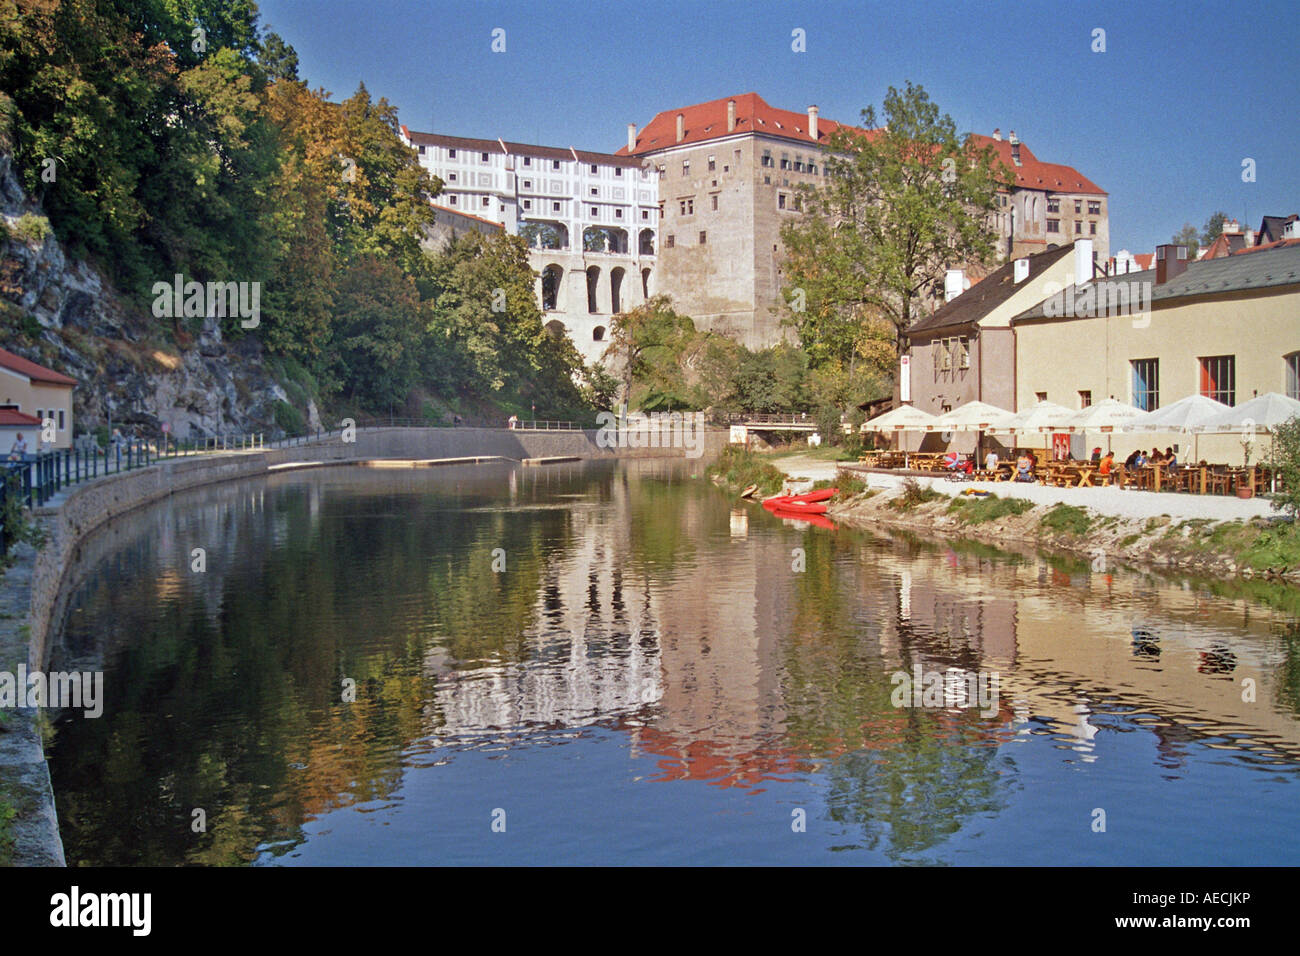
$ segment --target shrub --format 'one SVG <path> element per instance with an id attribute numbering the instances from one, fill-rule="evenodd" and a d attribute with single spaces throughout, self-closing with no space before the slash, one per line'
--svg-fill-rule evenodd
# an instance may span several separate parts
<path id="1" fill-rule="evenodd" d="M 1272 494 L 1271 502 L 1274 509 L 1284 511 L 1294 518 L 1300 516 L 1300 416 L 1295 416 L 1275 429 L 1269 463 L 1281 480 L 1283 491 Z"/>
<path id="2" fill-rule="evenodd" d="M 944 495 L 930 487 L 921 485 L 915 478 L 908 476 L 902 483 L 902 493 L 890 501 L 889 505 L 896 510 L 905 511 L 910 510 L 922 504 L 937 500 L 944 499 Z"/>
<path id="3" fill-rule="evenodd" d="M 300 435 L 306 431 L 306 421 L 302 413 L 292 405 L 283 401 L 277 401 L 273 410 L 275 425 L 289 435 Z"/>
<path id="4" fill-rule="evenodd" d="M 1085 508 L 1058 503 L 1045 514 L 1041 522 L 1042 526 L 1056 533 L 1067 533 L 1077 535 L 1085 535 L 1091 524 L 1091 520 Z"/>
<path id="5" fill-rule="evenodd" d="M 30 213 L 24 213 L 19 219 L 10 226 L 10 232 L 13 237 L 31 245 L 42 245 L 52 232 L 48 218 Z"/>
<path id="6" fill-rule="evenodd" d="M 741 489 L 752 484 L 757 485 L 761 494 L 772 494 L 780 491 L 786 480 L 785 474 L 769 462 L 742 446 L 728 445 L 705 473 L 710 477 L 720 477 L 724 483 L 735 489 Z"/>
<path id="7" fill-rule="evenodd" d="M 1019 498 L 1001 498 L 991 494 L 982 498 L 966 496 L 955 497 L 949 508 L 949 512 L 956 514 L 964 524 L 977 524 L 1000 519 L 1004 517 L 1022 515 L 1034 508 L 1034 502 Z"/>

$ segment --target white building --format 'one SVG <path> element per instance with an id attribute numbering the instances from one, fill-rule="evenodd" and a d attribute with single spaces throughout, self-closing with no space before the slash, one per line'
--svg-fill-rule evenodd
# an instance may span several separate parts
<path id="1" fill-rule="evenodd" d="M 418 151 L 421 165 L 443 182 L 443 192 L 436 198 L 439 206 L 500 224 L 510 234 L 527 236 L 531 247 L 530 260 L 537 275 L 537 297 L 550 330 L 567 333 L 587 362 L 598 360 L 606 347 L 611 317 L 643 302 L 656 291 L 655 258 L 659 222 L 658 179 L 635 157 L 408 131 L 406 126 L 400 128 L 405 142 Z"/>

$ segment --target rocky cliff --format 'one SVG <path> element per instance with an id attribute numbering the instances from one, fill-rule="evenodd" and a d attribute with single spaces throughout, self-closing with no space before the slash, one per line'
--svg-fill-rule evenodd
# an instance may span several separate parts
<path id="1" fill-rule="evenodd" d="M 158 318 L 123 295 L 90 263 L 69 260 L 40 209 L 14 176 L 9 155 L 0 155 L 0 315 L 0 346 L 78 379 L 74 395 L 74 424 L 79 433 L 107 423 L 126 426 L 142 436 L 156 436 L 165 422 L 179 438 L 236 432 L 276 433 L 277 404 L 289 401 L 289 395 L 264 364 L 261 346 L 254 335 L 226 343 L 216 320 L 206 320 L 196 335 Z M 298 412 L 315 426 L 316 409 L 298 388 Z"/>

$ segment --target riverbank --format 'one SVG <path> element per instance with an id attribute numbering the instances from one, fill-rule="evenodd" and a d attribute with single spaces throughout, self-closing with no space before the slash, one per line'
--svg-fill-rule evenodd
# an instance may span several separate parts
<path id="1" fill-rule="evenodd" d="M 853 487 L 855 493 L 838 495 L 829 505 L 828 516 L 849 525 L 882 526 L 976 540 L 989 544 L 1027 544 L 1087 556 L 1093 564 L 1126 563 L 1175 568 L 1214 577 L 1235 576 L 1276 578 L 1300 585 L 1300 527 L 1285 521 L 1262 499 L 1126 491 L 1115 488 L 1078 489 L 1004 483 L 951 482 L 942 477 L 907 478 L 829 462 L 820 463 L 835 466 L 835 484 Z M 798 456 L 771 458 L 771 463 L 791 478 L 809 477 L 815 461 Z M 970 495 L 968 491 L 986 492 L 987 496 Z"/>

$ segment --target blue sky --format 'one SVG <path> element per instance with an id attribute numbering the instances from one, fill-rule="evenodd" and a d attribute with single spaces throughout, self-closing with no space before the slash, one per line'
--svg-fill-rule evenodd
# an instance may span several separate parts
<path id="1" fill-rule="evenodd" d="M 657 2 L 653 0 L 260 0 L 263 24 L 284 36 L 299 52 L 301 77 L 343 99 L 363 80 L 372 94 L 398 106 L 402 122 L 415 129 L 613 152 L 625 142 L 627 122 L 644 126 L 656 112 L 752 90 L 775 106 L 800 111 L 815 102 L 824 117 L 854 122 L 865 105 L 880 105 L 888 86 L 919 82 L 964 133 L 1014 129 L 1041 160 L 1073 165 L 1110 193 L 1111 251 L 1149 252 L 1189 221 L 1199 227 L 1218 208 L 1255 227 L 1263 215 L 1300 213 L 1300 5 L 1294 0 L 1104 2 L 1072 0 L 993 0 L 941 3 L 922 0 Z M 506 53 L 491 52 L 493 29 L 505 29 Z M 805 30 L 807 52 L 792 52 L 791 32 Z M 1243 159 L 1255 159 L 1256 182 L 1242 182 Z M 1092 52 L 1093 30 L 1105 29 L 1105 53 Z"/>

